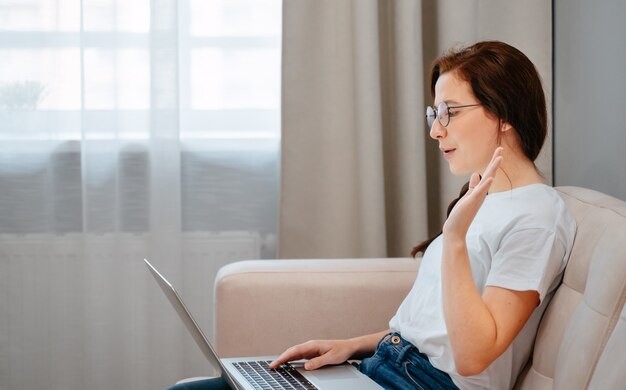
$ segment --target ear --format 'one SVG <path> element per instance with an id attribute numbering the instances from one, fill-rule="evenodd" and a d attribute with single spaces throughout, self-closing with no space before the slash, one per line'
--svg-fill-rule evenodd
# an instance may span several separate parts
<path id="1" fill-rule="evenodd" d="M 500 131 L 502 132 L 506 132 L 512 129 L 513 128 L 510 123 L 506 122 L 501 122 L 500 125 Z"/>

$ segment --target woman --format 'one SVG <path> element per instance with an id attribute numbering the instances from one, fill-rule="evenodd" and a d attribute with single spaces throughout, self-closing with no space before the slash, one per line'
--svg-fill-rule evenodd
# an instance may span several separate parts
<path id="1" fill-rule="evenodd" d="M 545 184 L 534 163 L 544 142 L 547 130 L 546 104 L 538 73 L 528 58 L 518 50 L 502 42 L 489 41 L 448 53 L 434 61 L 431 73 L 431 91 L 435 104 L 425 109 L 431 137 L 436 141 L 453 174 L 471 176 L 458 198 L 450 205 L 442 233 L 414 248 L 412 255 L 422 251 L 424 255 L 415 285 L 390 321 L 388 330 L 347 340 L 325 340 L 311 341 L 290 348 L 271 364 L 273 368 L 291 360 L 308 359 L 304 369 L 311 370 L 352 359 L 364 358 L 358 368 L 387 389 L 441 388 L 446 389 L 510 389 L 528 359 L 541 315 L 560 281 L 573 242 L 575 223 L 556 191 Z M 204 388 L 215 388 L 207 381 Z"/>

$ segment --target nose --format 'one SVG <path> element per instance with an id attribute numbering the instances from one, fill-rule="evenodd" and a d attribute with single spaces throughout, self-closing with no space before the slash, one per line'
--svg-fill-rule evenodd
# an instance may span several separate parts
<path id="1" fill-rule="evenodd" d="M 430 130 L 429 134 L 432 139 L 436 140 L 445 137 L 446 132 L 446 128 L 442 126 L 439 122 L 439 120 L 435 120 Z"/>

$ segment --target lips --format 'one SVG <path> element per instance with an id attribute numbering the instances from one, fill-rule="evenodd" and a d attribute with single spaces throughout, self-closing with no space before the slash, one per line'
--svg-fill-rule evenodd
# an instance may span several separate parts
<path id="1" fill-rule="evenodd" d="M 456 150 L 456 148 L 444 148 L 440 147 L 440 149 L 446 159 L 451 158 L 451 157 Z"/>

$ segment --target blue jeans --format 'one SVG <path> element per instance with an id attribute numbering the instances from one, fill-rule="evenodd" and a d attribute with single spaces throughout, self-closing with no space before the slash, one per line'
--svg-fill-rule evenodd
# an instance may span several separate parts
<path id="1" fill-rule="evenodd" d="M 387 390 L 412 390 L 449 389 L 458 390 L 448 374 L 433 367 L 426 356 L 420 352 L 416 347 L 396 333 L 390 333 L 379 342 L 375 353 L 372 357 L 364 359 L 358 367 L 360 371 L 371 378 Z M 177 385 L 169 390 L 229 390 L 229 385 L 221 378 L 210 379 Z"/>
<path id="2" fill-rule="evenodd" d="M 389 390 L 458 389 L 448 374 L 433 367 L 428 358 L 409 342 L 404 339 L 397 333 L 391 333 L 383 338 L 378 345 L 375 353 L 372 357 L 364 359 L 359 366 L 359 370 L 371 378 L 384 388 Z"/>

